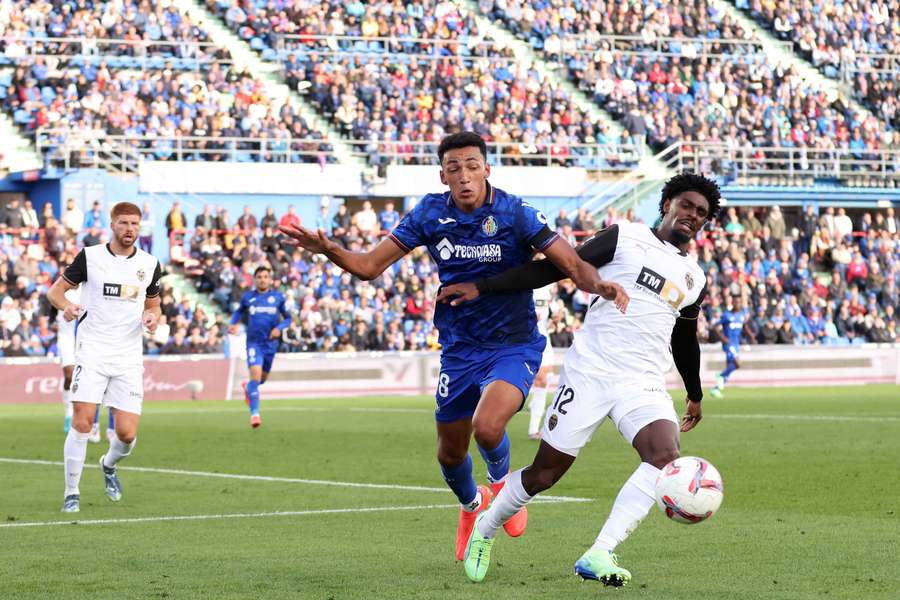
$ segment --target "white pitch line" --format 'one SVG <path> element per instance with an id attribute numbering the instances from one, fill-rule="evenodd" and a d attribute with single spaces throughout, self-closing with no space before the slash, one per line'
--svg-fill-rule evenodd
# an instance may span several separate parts
<path id="1" fill-rule="evenodd" d="M 62 521 L 28 522 L 0 524 L 0 528 L 34 527 L 47 526 L 76 525 L 99 525 L 175 521 L 190 521 L 247 518 L 278 517 L 358 513 L 383 512 L 455 508 L 459 505 L 448 504 L 446 505 L 391 506 L 385 507 L 371 507 L 332 509 L 316 509 L 296 511 L 288 511 L 249 513 L 240 513 L 205 515 L 193 515 L 146 517 L 111 519 L 70 520 Z"/>
<path id="2" fill-rule="evenodd" d="M 386 484 L 351 482 L 252 475 L 234 474 L 161 468 L 124 466 L 119 469 L 128 472 L 140 472 L 229 479 L 286 483 L 293 483 L 341 487 L 394 490 L 449 493 L 448 488 L 391 484 Z M 52 466 L 64 466 L 63 461 L 53 461 L 26 459 L 8 458 L 0 457 L 0 463 L 22 464 Z M 591 502 L 593 499 L 576 497 L 543 495 L 535 500 L 547 502 Z M 99 468 L 99 465 L 85 464 L 85 468 Z"/>
<path id="3" fill-rule="evenodd" d="M 778 414 L 724 414 L 708 413 L 707 418 L 711 420 L 718 418 L 733 419 L 786 420 L 828 421 L 847 422 L 851 421 L 866 422 L 878 422 L 889 421 L 893 422 L 900 421 L 900 416 L 871 416 L 849 415 L 800 415 Z"/>

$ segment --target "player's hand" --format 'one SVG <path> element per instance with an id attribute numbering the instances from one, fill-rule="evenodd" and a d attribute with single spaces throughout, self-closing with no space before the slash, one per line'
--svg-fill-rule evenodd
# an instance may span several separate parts
<path id="1" fill-rule="evenodd" d="M 149 311 L 144 311 L 142 319 L 142 324 L 148 331 L 151 334 L 155 333 L 156 327 L 157 329 L 158 318 L 155 312 L 147 310 Z"/>
<path id="2" fill-rule="evenodd" d="M 74 303 L 70 303 L 65 309 L 63 313 L 64 319 L 69 322 L 80 317 L 83 314 L 84 310 L 83 306 Z"/>
<path id="3" fill-rule="evenodd" d="M 601 280 L 595 287 L 594 293 L 609 301 L 613 301 L 620 312 L 624 314 L 630 301 L 630 298 L 621 285 L 617 283 L 609 281 Z"/>
<path id="4" fill-rule="evenodd" d="M 269 337 L 274 340 L 276 339 L 280 339 L 281 335 L 281 330 L 277 328 L 273 328 L 271 332 Z"/>
<path id="5" fill-rule="evenodd" d="M 238 324 L 233 324 L 229 326 L 228 331 L 231 335 L 237 335 L 239 331 L 239 328 Z"/>
<path id="6" fill-rule="evenodd" d="M 701 402 L 694 401 L 686 398 L 687 405 L 687 409 L 685 414 L 682 419 L 680 430 L 682 432 L 687 432 L 694 428 L 702 419 L 702 413 Z"/>
<path id="7" fill-rule="evenodd" d="M 279 226 L 279 229 L 288 239 L 284 241 L 289 245 L 301 247 L 311 252 L 319 254 L 324 254 L 337 245 L 336 243 L 327 238 L 324 230 L 322 228 L 315 231 L 299 226 L 289 224 L 285 226 Z"/>
<path id="8" fill-rule="evenodd" d="M 620 312 L 625 314 L 630 298 L 622 286 L 617 283 L 605 280 L 601 278 L 598 271 L 595 267 L 584 261 L 579 261 L 578 267 L 572 278 L 578 288 L 592 294 L 595 294 L 609 301 L 613 301 Z"/>
<path id="9" fill-rule="evenodd" d="M 465 302 L 471 301 L 479 297 L 479 291 L 474 283 L 458 283 L 442 287 L 439 292 L 436 298 L 436 302 L 450 302 L 450 306 L 457 306 Z"/>

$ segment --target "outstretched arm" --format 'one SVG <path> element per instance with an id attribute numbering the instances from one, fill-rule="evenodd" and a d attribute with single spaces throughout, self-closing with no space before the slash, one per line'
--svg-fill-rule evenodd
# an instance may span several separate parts
<path id="1" fill-rule="evenodd" d="M 376 278 L 389 266 L 404 256 L 409 251 L 392 238 L 387 238 L 381 241 L 375 248 L 368 252 L 352 252 L 327 237 L 324 231 L 320 229 L 316 232 L 297 225 L 287 224 L 278 229 L 289 238 L 287 244 L 301 247 L 311 252 L 323 254 L 342 269 L 364 280 L 370 280 Z"/>
<path id="2" fill-rule="evenodd" d="M 671 339 L 671 348 L 675 364 L 687 391 L 687 410 L 682 419 L 680 430 L 686 432 L 694 428 L 702 418 L 701 402 L 703 395 L 700 377 L 700 353 L 699 342 L 697 338 L 697 322 L 700 311 L 700 306 L 706 295 L 707 291 L 705 286 L 695 303 L 683 309 L 673 328 Z"/>
<path id="3" fill-rule="evenodd" d="M 456 297 L 451 304 L 456 304 L 476 298 L 482 293 L 501 293 L 536 289 L 571 276 L 576 284 L 580 281 L 586 285 L 592 276 L 591 270 L 600 282 L 596 268 L 609 263 L 614 257 L 618 236 L 618 226 L 612 226 L 600 232 L 574 251 L 565 240 L 558 240 L 545 250 L 548 256 L 555 257 L 569 272 L 565 272 L 550 259 L 544 259 L 523 264 L 491 277 L 479 280 L 472 284 L 456 284 L 442 289 L 437 299 L 441 301 Z M 608 285 L 617 285 L 607 282 L 602 282 Z"/>

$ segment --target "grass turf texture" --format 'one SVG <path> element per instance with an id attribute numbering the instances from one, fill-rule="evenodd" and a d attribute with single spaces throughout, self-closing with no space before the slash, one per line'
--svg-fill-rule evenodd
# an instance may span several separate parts
<path id="1" fill-rule="evenodd" d="M 631 586 L 617 592 L 574 577 L 572 564 L 593 541 L 622 483 L 637 465 L 636 456 L 607 421 L 565 478 L 548 494 L 590 498 L 593 502 L 532 504 L 529 529 L 521 539 L 499 538 L 491 571 L 483 585 L 470 584 L 452 554 L 456 509 L 429 508 L 392 512 L 317 514 L 180 521 L 0 528 L 2 598 L 315 598 L 324 599 L 487 598 L 586 598 L 600 595 L 676 599 L 716 598 L 747 599 L 896 598 L 900 583 L 897 461 L 900 454 L 900 399 L 897 386 L 727 390 L 725 400 L 707 399 L 702 425 L 682 438 L 682 453 L 708 457 L 723 473 L 727 493 L 721 510 L 711 521 L 691 527 L 669 522 L 656 508 L 619 551 L 621 563 L 635 575 Z M 147 403 L 136 452 L 121 467 L 124 501 L 113 505 L 104 496 L 100 470 L 88 467 L 82 479 L 82 520 L 400 506 L 452 505 L 455 498 L 448 492 L 358 488 L 288 482 L 224 479 L 128 470 L 129 466 L 444 488 L 434 457 L 435 438 L 430 399 L 375 398 L 263 402 L 263 428 L 251 431 L 243 403 Z M 62 516 L 62 466 L 0 462 L 0 524 L 71 520 Z M 62 406 L 0 406 L 0 458 L 62 461 Z M 526 439 L 527 413 L 510 423 L 514 469 L 529 463 L 537 444 Z M 89 445 L 87 465 L 95 465 L 107 444 Z M 472 447 L 477 478 L 484 482 L 485 466 Z"/>

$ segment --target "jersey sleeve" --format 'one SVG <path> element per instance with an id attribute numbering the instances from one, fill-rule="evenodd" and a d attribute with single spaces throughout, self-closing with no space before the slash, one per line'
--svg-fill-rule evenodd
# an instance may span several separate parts
<path id="1" fill-rule="evenodd" d="M 492 293 L 519 291 L 539 288 L 565 278 L 564 274 L 548 259 L 543 259 L 514 267 L 497 275 L 474 282 L 480 293 Z M 618 225 L 613 225 L 597 234 L 576 250 L 579 256 L 587 262 L 597 267 L 602 266 L 612 261 L 614 257 L 618 240 Z"/>
<path id="2" fill-rule="evenodd" d="M 426 208 L 425 210 L 426 199 L 423 198 L 400 222 L 388 236 L 403 249 L 408 252 L 419 246 L 427 244 L 424 228 L 426 216 Z"/>
<path id="3" fill-rule="evenodd" d="M 291 316 L 286 307 L 286 299 L 283 293 L 280 297 L 278 305 L 279 314 L 282 316 L 282 321 L 275 327 L 282 331 L 290 325 L 291 321 Z"/>
<path id="4" fill-rule="evenodd" d="M 517 208 L 517 216 L 516 220 L 517 230 L 528 244 L 537 251 L 541 251 L 547 247 L 557 239 L 558 235 L 548 227 L 546 216 L 539 210 L 524 202 L 520 202 Z"/>
<path id="5" fill-rule="evenodd" d="M 146 290 L 146 298 L 154 298 L 160 295 L 160 281 L 162 274 L 162 270 L 159 261 L 157 261 L 151 281 Z"/>
<path id="6" fill-rule="evenodd" d="M 697 337 L 697 321 L 695 316 L 694 318 L 678 318 L 673 329 L 670 343 L 674 363 L 681 377 L 686 389 L 688 398 L 698 402 L 702 401 L 703 395 L 700 377 L 700 349 Z"/>
<path id="7" fill-rule="evenodd" d="M 74 286 L 76 286 L 86 281 L 87 281 L 87 266 L 85 250 L 83 248 L 76 256 L 72 263 L 68 265 L 62 275 L 65 281 Z"/>
<path id="8" fill-rule="evenodd" d="M 706 284 L 704 286 L 695 302 L 681 310 L 679 317 L 681 319 L 687 319 L 694 320 L 698 319 L 702 304 L 708 292 Z M 723 315 L 722 325 L 724 326 L 725 320 Z"/>
<path id="9" fill-rule="evenodd" d="M 234 325 L 238 323 L 241 319 L 245 311 L 247 300 L 247 292 L 241 298 L 240 303 L 238 307 L 233 313 L 230 320 L 230 324 Z"/>
<path id="10" fill-rule="evenodd" d="M 619 233 L 619 226 L 614 224 L 599 232 L 580 246 L 577 250 L 580 257 L 587 262 L 596 267 L 600 267 L 607 264 L 613 260 L 617 248 Z"/>

